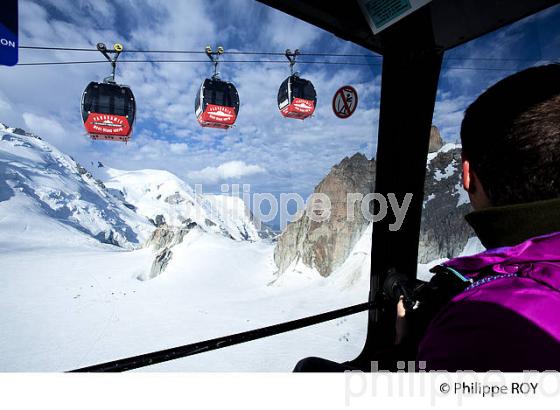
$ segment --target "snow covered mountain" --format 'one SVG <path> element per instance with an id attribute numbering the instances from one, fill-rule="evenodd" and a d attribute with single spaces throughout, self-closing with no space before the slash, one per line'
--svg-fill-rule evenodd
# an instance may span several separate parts
<path id="1" fill-rule="evenodd" d="M 148 237 L 154 228 L 145 218 L 126 207 L 124 203 L 110 194 L 102 182 L 96 179 L 85 169 L 70 157 L 36 136 L 19 129 L 9 128 L 0 123 L 0 216 L 0 241 L 9 241 L 29 244 L 39 242 L 50 242 L 55 240 L 82 241 L 93 240 L 126 248 L 139 247 Z"/>
<path id="2" fill-rule="evenodd" d="M 201 192 L 197 192 L 182 180 L 168 171 L 147 169 L 134 171 L 123 171 L 100 165 L 94 172 L 102 178 L 105 185 L 112 194 L 126 203 L 139 214 L 147 218 L 156 226 L 166 225 L 174 227 L 182 227 L 194 223 L 205 231 L 222 234 L 236 240 L 247 240 L 256 241 L 260 239 L 259 232 L 252 220 L 250 213 L 241 198 L 232 196 L 218 195 L 206 195 Z"/>
<path id="3" fill-rule="evenodd" d="M 0 240 L 16 240 L 22 243 L 41 242 L 52 242 L 55 236 L 61 240 L 92 240 L 125 248 L 137 248 L 146 244 L 156 228 L 163 225 L 174 228 L 181 228 L 195 224 L 200 230 L 240 241 L 256 241 L 272 236 L 265 228 L 258 230 L 252 217 L 241 198 L 221 195 L 206 195 L 196 192 L 190 186 L 170 172 L 159 170 L 124 171 L 101 166 L 94 170 L 95 176 L 67 155 L 37 136 L 20 129 L 10 128 L 0 123 L 0 211 L 3 217 L 0 221 Z M 54 231 L 62 234 L 53 236 Z"/>

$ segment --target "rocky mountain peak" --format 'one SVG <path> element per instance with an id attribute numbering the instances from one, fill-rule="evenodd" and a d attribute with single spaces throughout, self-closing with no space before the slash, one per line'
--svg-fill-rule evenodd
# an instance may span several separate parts
<path id="1" fill-rule="evenodd" d="M 345 261 L 352 247 L 367 227 L 367 222 L 360 211 L 359 202 L 355 204 L 354 220 L 347 220 L 347 193 L 360 193 L 364 195 L 373 191 L 374 186 L 375 160 L 368 160 L 364 154 L 358 153 L 350 157 L 344 158 L 339 164 L 335 165 L 324 179 L 317 186 L 313 192 L 326 194 L 331 202 L 331 212 L 328 220 L 321 222 L 313 221 L 305 211 L 301 218 L 288 225 L 279 238 L 274 254 L 274 258 L 280 273 L 285 271 L 291 266 L 300 262 L 315 269 L 323 276 L 327 276 Z"/>
<path id="2" fill-rule="evenodd" d="M 338 169 L 354 169 L 358 168 L 364 164 L 369 161 L 363 153 L 358 152 L 349 157 L 345 157 L 340 163 L 333 166 L 333 168 Z"/>
<path id="3" fill-rule="evenodd" d="M 429 153 L 434 153 L 441 149 L 443 146 L 443 140 L 440 132 L 437 126 L 433 125 L 432 124 L 430 132 L 429 147 Z"/>
<path id="4" fill-rule="evenodd" d="M 331 201 L 331 217 L 323 222 L 312 221 L 305 212 L 299 220 L 288 225 L 278 239 L 274 255 L 279 274 L 295 268 L 300 263 L 316 270 L 323 276 L 328 276 L 347 259 L 353 247 L 371 223 L 362 216 L 359 203 L 355 203 L 354 220 L 350 222 L 347 217 L 347 193 L 359 193 L 365 195 L 374 191 L 375 171 L 375 159 L 369 160 L 364 154 L 356 153 L 350 157 L 346 157 L 338 164 L 333 166 L 329 173 L 317 186 L 314 192 L 327 194 Z M 460 146 L 453 144 L 443 145 L 443 140 L 437 127 L 432 126 L 425 187 L 424 210 L 420 235 L 419 263 L 425 263 L 442 258 L 448 258 L 459 254 L 474 234 L 462 217 L 471 210 L 467 195 L 463 192 L 460 182 Z"/>

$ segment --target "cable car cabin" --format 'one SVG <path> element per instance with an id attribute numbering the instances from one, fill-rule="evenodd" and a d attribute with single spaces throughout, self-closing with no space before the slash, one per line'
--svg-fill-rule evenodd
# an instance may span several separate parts
<path id="1" fill-rule="evenodd" d="M 202 127 L 229 129 L 234 125 L 239 111 L 239 98 L 237 90 L 233 84 L 216 78 L 211 78 L 204 81 L 196 98 L 195 103 L 195 113 L 198 121 Z"/>
<path id="2" fill-rule="evenodd" d="M 126 142 L 130 139 L 136 110 L 134 95 L 129 87 L 112 83 L 105 83 L 91 82 L 86 88 L 83 94 L 81 106 L 83 123 L 86 129 L 92 139 L 97 140 L 121 141 Z"/>
<path id="3" fill-rule="evenodd" d="M 315 109 L 317 99 L 315 89 L 312 83 L 308 80 L 301 78 L 295 74 L 288 77 L 281 85 L 278 94 L 278 107 L 283 116 L 289 118 L 305 119 L 311 116 Z"/>

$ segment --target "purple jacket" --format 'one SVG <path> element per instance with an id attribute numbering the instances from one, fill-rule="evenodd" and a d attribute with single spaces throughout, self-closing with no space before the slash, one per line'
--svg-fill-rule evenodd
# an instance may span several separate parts
<path id="1" fill-rule="evenodd" d="M 460 370 L 489 371 L 560 370 L 560 232 L 532 238 L 515 246 L 495 248 L 473 256 L 457 258 L 444 263 L 474 280 L 474 284 L 452 299 L 432 320 L 420 344 L 417 361 L 426 361 L 426 369 L 455 371 Z"/>

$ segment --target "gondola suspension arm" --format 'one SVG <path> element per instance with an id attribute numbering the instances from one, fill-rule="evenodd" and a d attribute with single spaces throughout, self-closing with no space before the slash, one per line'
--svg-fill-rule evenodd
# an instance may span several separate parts
<path id="1" fill-rule="evenodd" d="M 289 61 L 290 67 L 290 71 L 291 75 L 294 75 L 294 68 L 293 68 L 296 63 L 296 59 L 299 54 L 300 56 L 300 51 L 301 50 L 297 49 L 293 52 L 289 49 L 288 48 L 285 52 L 286 57 Z"/>
<path id="2" fill-rule="evenodd" d="M 115 77 L 116 65 L 118 58 L 123 50 L 123 46 L 119 43 L 115 43 L 113 46 L 113 50 L 109 50 L 104 43 L 97 43 L 97 50 L 101 52 L 106 59 L 110 62 L 112 68 L 112 72 L 110 76 L 107 77 L 102 80 L 106 83 L 115 83 Z M 113 56 L 109 55 L 112 54 Z"/>
<path id="3" fill-rule="evenodd" d="M 219 62 L 219 56 L 224 54 L 224 49 L 221 45 L 217 49 L 217 51 L 213 51 L 211 47 L 212 46 L 206 46 L 205 50 L 206 54 L 213 64 L 214 70 L 214 72 L 212 78 L 215 79 L 219 79 L 220 74 L 217 70 Z"/>

